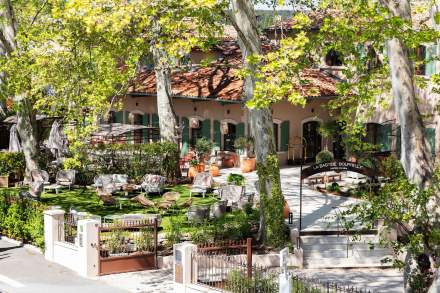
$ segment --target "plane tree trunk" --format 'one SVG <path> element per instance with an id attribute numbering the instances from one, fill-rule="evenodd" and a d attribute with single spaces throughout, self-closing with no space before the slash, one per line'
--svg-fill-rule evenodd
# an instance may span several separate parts
<path id="1" fill-rule="evenodd" d="M 31 170 L 38 168 L 37 160 L 38 158 L 38 142 L 36 134 L 36 116 L 32 104 L 24 94 L 19 94 L 12 98 L 17 108 L 17 128 L 23 148 L 26 164 L 26 172 L 28 175 Z M 0 53 L 7 56 L 17 49 L 16 37 L 17 25 L 11 0 L 0 0 L 0 18 L 4 20 L 0 24 Z M 0 82 L 6 82 L 7 76 L 3 75 Z"/>
<path id="2" fill-rule="evenodd" d="M 280 179 L 279 162 L 276 151 L 274 141 L 272 116 L 270 107 L 260 109 L 249 109 L 250 134 L 254 142 L 257 164 L 258 182 L 260 198 L 260 219 L 259 240 L 267 244 L 278 246 L 283 244 L 285 238 L 284 233 L 283 205 L 284 201 L 282 193 Z M 262 55 L 261 45 L 254 8 L 251 0 L 231 0 L 232 10 L 229 16 L 238 34 L 240 47 L 242 52 L 244 64 L 251 73 L 245 80 L 244 89 L 244 95 L 246 100 L 252 99 L 254 95 L 255 83 L 257 82 L 256 73 L 257 68 L 255 64 L 247 63 L 247 58 L 253 55 Z"/>
<path id="3" fill-rule="evenodd" d="M 424 134 L 424 127 L 421 115 L 417 105 L 417 99 L 414 80 L 414 68 L 409 56 L 409 50 L 403 42 L 399 38 L 394 38 L 387 41 L 387 46 L 391 77 L 393 96 L 399 123 L 401 127 L 401 162 L 406 175 L 410 182 L 414 183 L 421 189 L 431 186 L 433 174 L 433 163 L 429 144 Z M 428 292 L 429 288 L 432 284 L 437 272 L 437 268 L 435 266 L 436 252 L 431 250 L 429 243 L 424 243 L 424 249 L 423 253 L 416 255 L 409 253 L 406 258 L 405 279 L 405 290 L 408 292 Z M 411 23 L 411 12 L 410 1 L 406 0 L 381 0 L 381 4 L 389 10 L 393 16 L 399 17 Z M 426 215 L 432 222 L 433 227 L 438 227 L 439 214 L 437 209 L 440 202 L 438 191 L 430 200 L 430 214 Z M 418 227 L 416 226 L 412 229 L 422 231 L 428 227 Z"/>

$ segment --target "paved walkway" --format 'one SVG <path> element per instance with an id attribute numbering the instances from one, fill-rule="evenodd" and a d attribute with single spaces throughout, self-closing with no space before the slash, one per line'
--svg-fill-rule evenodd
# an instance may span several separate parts
<path id="1" fill-rule="evenodd" d="M 357 201 L 356 199 L 332 195 L 327 195 L 310 188 L 307 184 L 303 184 L 303 210 L 302 208 L 303 218 L 302 225 L 304 230 L 333 230 L 338 228 L 337 213 L 341 210 Z M 280 174 L 283 193 L 289 205 L 290 209 L 293 213 L 296 224 L 298 227 L 299 215 L 299 209 L 300 167 L 281 167 Z M 255 182 L 259 179 L 255 171 L 248 173 L 244 173 L 246 180 L 246 190 L 251 191 L 255 191 Z M 235 173 L 242 174 L 239 168 L 220 169 L 220 177 L 215 178 L 216 182 L 225 183 L 227 176 L 231 173 Z"/>
<path id="2" fill-rule="evenodd" d="M 145 293 L 164 293 L 173 292 L 173 274 L 172 270 L 151 270 L 147 271 L 144 271 L 109 275 L 98 278 L 103 281 L 112 286 L 118 287 L 130 291 L 128 292 Z"/>
<path id="3" fill-rule="evenodd" d="M 62 266 L 46 261 L 43 255 L 31 251 L 25 248 L 10 243 L 0 239 L 0 292 L 5 293 L 79 293 L 96 293 L 100 292 L 111 293 L 115 293 L 130 292 L 109 285 L 101 281 L 88 279 L 81 277 L 74 272 Z"/>
<path id="4" fill-rule="evenodd" d="M 356 287 L 359 289 L 366 289 L 383 293 L 399 293 L 404 292 L 403 283 L 403 273 L 395 269 L 327 269 L 323 270 L 319 269 L 303 269 L 294 271 L 295 274 L 306 277 L 326 281 L 335 282 L 341 285 L 352 286 Z"/>

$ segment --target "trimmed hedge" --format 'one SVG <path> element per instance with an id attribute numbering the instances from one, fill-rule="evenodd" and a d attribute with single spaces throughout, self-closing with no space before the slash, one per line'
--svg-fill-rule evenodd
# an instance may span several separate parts
<path id="1" fill-rule="evenodd" d="M 45 208 L 41 203 L 26 199 L 20 199 L 15 191 L 4 190 L 0 190 L 0 233 L 14 239 L 33 244 L 41 248 L 44 248 L 44 223 L 43 212 Z"/>
<path id="2" fill-rule="evenodd" d="M 75 168 L 78 172 L 79 184 L 89 184 L 93 183 L 93 177 L 99 174 L 127 174 L 129 178 L 139 182 L 144 175 L 149 173 L 161 175 L 171 179 L 176 178 L 176 170 L 178 170 L 179 158 L 179 153 L 177 145 L 169 142 L 156 142 L 158 143 L 140 144 L 102 144 L 95 146 L 85 146 L 75 154 L 75 158 L 65 160 L 69 168 L 78 164 L 82 167 L 80 168 Z"/>

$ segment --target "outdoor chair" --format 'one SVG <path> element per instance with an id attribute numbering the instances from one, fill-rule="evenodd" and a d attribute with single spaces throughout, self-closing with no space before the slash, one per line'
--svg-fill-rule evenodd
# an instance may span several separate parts
<path id="1" fill-rule="evenodd" d="M 226 185 L 221 185 L 218 190 L 220 199 L 225 201 L 227 202 L 227 206 L 233 207 L 234 206 L 238 206 L 240 202 L 242 202 L 244 198 L 245 192 L 245 188 L 242 186 L 235 185 L 231 184 L 224 184 Z"/>
<path id="2" fill-rule="evenodd" d="M 44 171 L 44 170 L 35 169 L 30 172 L 29 192 L 32 196 L 37 197 L 39 197 L 43 191 L 45 184 L 46 186 L 50 185 L 48 172 Z"/>
<path id="3" fill-rule="evenodd" d="M 94 178 L 94 185 L 95 187 L 100 189 L 103 191 L 111 194 L 121 189 L 124 185 L 128 184 L 128 175 L 120 174 L 108 174 L 104 175 L 100 175 Z"/>
<path id="4" fill-rule="evenodd" d="M 141 184 L 142 189 L 144 190 L 146 194 L 153 193 L 157 193 L 162 194 L 163 191 L 165 187 L 166 182 L 166 178 L 162 176 L 158 175 L 151 174 L 147 174 L 143 177 L 143 181 Z"/>
<path id="5" fill-rule="evenodd" d="M 203 173 L 197 173 L 194 179 L 193 184 L 190 191 L 190 196 L 191 198 L 193 193 L 200 193 L 205 197 L 207 192 L 212 189 L 214 182 L 213 178 L 209 173 L 205 172 Z"/>
<path id="6" fill-rule="evenodd" d="M 69 190 L 73 184 L 74 186 L 76 174 L 76 170 L 72 170 L 74 169 L 70 170 L 62 170 L 57 172 L 56 179 L 57 184 L 61 185 L 62 186 L 68 186 Z"/>

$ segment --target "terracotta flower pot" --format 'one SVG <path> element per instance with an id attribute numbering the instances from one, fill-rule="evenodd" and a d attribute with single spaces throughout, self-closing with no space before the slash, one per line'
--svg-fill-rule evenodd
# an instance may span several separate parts
<path id="1" fill-rule="evenodd" d="M 198 172 L 203 173 L 201 172 L 205 172 L 205 164 L 203 163 L 199 163 L 197 166 L 197 168 Z"/>
<path id="2" fill-rule="evenodd" d="M 215 164 L 211 164 L 210 167 L 210 174 L 214 177 L 220 176 L 219 175 L 219 167 Z"/>
<path id="3" fill-rule="evenodd" d="M 192 179 L 193 179 L 198 172 L 198 168 L 194 166 L 191 166 L 188 170 L 188 177 Z"/>
<path id="4" fill-rule="evenodd" d="M 284 200 L 283 215 L 283 216 L 285 219 L 289 218 L 289 215 L 290 211 L 289 206 L 286 200 Z"/>
<path id="5" fill-rule="evenodd" d="M 247 158 L 242 160 L 241 171 L 244 173 L 251 172 L 255 170 L 256 161 L 255 158 Z"/>
<path id="6" fill-rule="evenodd" d="M 222 164 L 222 166 L 226 168 L 230 168 L 234 167 L 235 163 L 234 165 L 234 159 L 232 158 L 226 158 L 228 159 L 223 159 Z"/>

